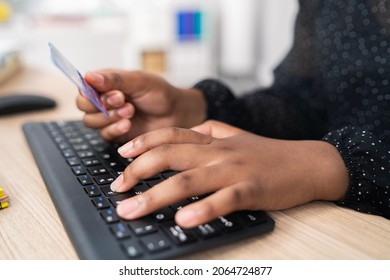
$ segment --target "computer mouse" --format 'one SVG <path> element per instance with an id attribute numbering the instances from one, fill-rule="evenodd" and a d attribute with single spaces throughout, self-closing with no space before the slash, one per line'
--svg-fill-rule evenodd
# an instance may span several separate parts
<path id="1" fill-rule="evenodd" d="M 5 96 L 0 96 L 0 115 L 6 115 L 26 112 L 47 109 L 52 108 L 56 106 L 56 102 L 49 98 L 44 96 L 33 94 L 8 94 Z"/>

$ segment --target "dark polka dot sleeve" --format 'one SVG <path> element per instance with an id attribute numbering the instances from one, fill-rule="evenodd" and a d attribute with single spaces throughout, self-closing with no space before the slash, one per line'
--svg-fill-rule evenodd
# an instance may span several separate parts
<path id="1" fill-rule="evenodd" d="M 207 119 L 213 119 L 222 121 L 245 129 L 250 130 L 250 112 L 244 109 L 241 102 L 237 99 L 230 89 L 229 87 L 219 81 L 210 79 L 199 82 L 193 87 L 196 88 L 203 92 L 206 99 L 207 105 Z"/>
<path id="2" fill-rule="evenodd" d="M 390 179 L 390 44 L 390 1 L 376 0 L 299 0 L 300 9 L 296 20 L 293 45 L 290 51 L 274 72 L 275 81 L 272 87 L 265 90 L 259 89 L 236 98 L 227 86 L 215 80 L 206 80 L 195 85 L 204 93 L 208 106 L 208 118 L 220 120 L 264 136 L 285 139 L 306 139 L 327 141 L 336 147 L 343 158 L 349 173 L 350 184 L 345 197 L 336 204 L 360 211 L 383 216 L 390 219 L 390 197 L 389 193 Z"/>
<path id="3" fill-rule="evenodd" d="M 256 90 L 251 93 L 247 93 L 241 98 L 237 98 L 227 86 L 219 81 L 210 79 L 197 83 L 194 87 L 202 91 L 208 104 L 207 119 L 215 119 L 247 130 L 254 133 L 269 137 L 285 139 L 308 139 L 321 138 L 324 132 L 319 122 L 316 122 L 311 118 L 304 114 L 297 108 L 291 105 L 291 103 L 274 95 L 273 89 L 263 90 Z"/>
<path id="4" fill-rule="evenodd" d="M 336 203 L 339 205 L 348 207 L 358 211 L 373 214 L 380 215 L 390 219 L 390 149 L 384 143 L 371 133 L 365 130 L 356 128 L 352 126 L 349 126 L 329 133 L 322 139 L 337 147 L 344 161 L 349 173 L 349 188 L 344 198 Z"/>

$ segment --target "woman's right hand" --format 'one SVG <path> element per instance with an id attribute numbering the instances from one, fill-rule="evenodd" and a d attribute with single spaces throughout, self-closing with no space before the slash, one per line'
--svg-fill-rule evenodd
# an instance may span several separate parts
<path id="1" fill-rule="evenodd" d="M 87 73 L 85 77 L 86 81 L 97 91 L 101 94 L 102 99 L 109 113 L 109 118 L 107 118 L 85 97 L 81 95 L 77 97 L 77 105 L 79 109 L 85 112 L 83 121 L 86 126 L 92 128 L 100 129 L 102 137 L 108 141 L 114 141 L 122 143 L 128 141 L 136 136 L 159 128 L 172 126 L 188 128 L 201 123 L 206 118 L 206 103 L 202 93 L 196 89 L 181 89 L 173 86 L 159 76 L 139 71 L 109 70 L 104 70 L 100 71 Z"/>

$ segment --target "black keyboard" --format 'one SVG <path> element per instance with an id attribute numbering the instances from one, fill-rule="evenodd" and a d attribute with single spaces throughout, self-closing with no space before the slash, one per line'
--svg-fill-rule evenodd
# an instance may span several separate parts
<path id="1" fill-rule="evenodd" d="M 184 229 L 175 224 L 174 219 L 175 212 L 185 205 L 203 198 L 201 197 L 192 197 L 159 210 L 143 218 L 130 221 L 119 218 L 116 214 L 116 205 L 126 198 L 140 194 L 162 181 L 178 173 L 173 171 L 167 171 L 140 182 L 136 186 L 126 193 L 118 193 L 110 191 L 110 183 L 131 163 L 131 159 L 123 159 L 116 151 L 118 146 L 106 142 L 100 138 L 98 131 L 84 127 L 80 121 L 62 121 L 43 123 L 28 123 L 22 126 L 28 142 L 54 204 L 66 230 L 78 254 L 81 259 L 170 259 L 187 254 L 201 251 L 213 247 L 231 243 L 241 239 L 266 233 L 274 229 L 274 221 L 263 211 L 242 211 L 233 213 L 192 229 Z"/>

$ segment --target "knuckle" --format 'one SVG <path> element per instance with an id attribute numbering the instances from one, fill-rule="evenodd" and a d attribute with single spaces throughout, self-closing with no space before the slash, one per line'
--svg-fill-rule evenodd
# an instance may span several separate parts
<path id="1" fill-rule="evenodd" d="M 148 82 L 147 81 L 147 74 L 143 71 L 137 70 L 132 72 L 133 75 L 136 80 L 141 82 L 142 83 Z"/>
<path id="2" fill-rule="evenodd" d="M 257 193 L 255 192 L 255 188 L 252 188 L 250 183 L 246 182 L 242 182 L 232 186 L 228 188 L 226 193 L 225 194 L 226 203 L 230 205 L 234 205 L 236 209 L 237 208 L 240 209 L 253 208 L 257 200 Z"/>
<path id="3" fill-rule="evenodd" d="M 172 145 L 170 144 L 163 144 L 159 146 L 158 149 L 160 152 L 165 153 L 170 152 L 172 149 Z"/>
<path id="4" fill-rule="evenodd" d="M 215 140 L 210 144 L 217 150 L 223 152 L 230 152 L 234 151 L 234 147 L 229 143 L 228 143 L 225 141 L 218 139 L 216 140 Z"/>
<path id="5" fill-rule="evenodd" d="M 214 205 L 209 201 L 202 201 L 202 206 L 201 204 L 203 217 L 216 217 L 219 215 L 217 214 Z"/>
<path id="6" fill-rule="evenodd" d="M 232 187 L 230 190 L 230 197 L 229 199 L 231 202 L 241 206 L 242 205 L 243 205 L 246 200 L 245 197 L 246 197 L 245 195 L 242 187 Z"/>
<path id="7" fill-rule="evenodd" d="M 258 192 L 258 188 L 255 184 L 249 183 L 240 188 L 242 194 L 242 198 L 243 200 L 241 204 L 242 206 L 250 209 L 254 209 L 257 208 L 258 198 L 259 197 Z"/>
<path id="8" fill-rule="evenodd" d="M 188 192 L 191 188 L 193 178 L 191 175 L 184 173 L 180 173 L 176 175 L 172 177 L 171 177 L 174 181 L 176 185 L 180 188 L 185 192 Z"/>
<path id="9" fill-rule="evenodd" d="M 122 78 L 120 74 L 116 72 L 112 72 L 114 73 L 110 73 L 109 78 L 109 79 L 112 83 L 112 84 L 116 85 L 120 85 L 122 82 Z"/>
<path id="10" fill-rule="evenodd" d="M 123 172 L 123 175 L 126 177 L 133 178 L 137 177 L 136 165 L 136 161 L 134 161 L 128 165 Z"/>
<path id="11" fill-rule="evenodd" d="M 148 143 L 148 136 L 145 134 L 143 134 L 139 136 L 134 140 L 134 145 L 137 146 L 146 146 Z"/>
<path id="12" fill-rule="evenodd" d="M 177 127 L 171 127 L 170 129 L 169 127 L 169 132 L 172 137 L 172 138 L 176 138 L 180 136 L 182 131 L 183 130 Z"/>
<path id="13" fill-rule="evenodd" d="M 148 191 L 146 192 L 145 192 L 140 195 L 140 199 L 142 199 L 144 203 L 144 204 L 147 208 L 151 206 L 153 203 L 153 199 L 154 201 L 153 197 L 154 197 L 152 193 L 153 192 Z"/>
<path id="14" fill-rule="evenodd" d="M 123 172 L 124 180 L 126 181 L 130 181 L 135 184 L 136 183 L 140 182 L 142 180 L 142 176 L 139 172 L 139 170 L 134 163 L 129 164 Z"/>

